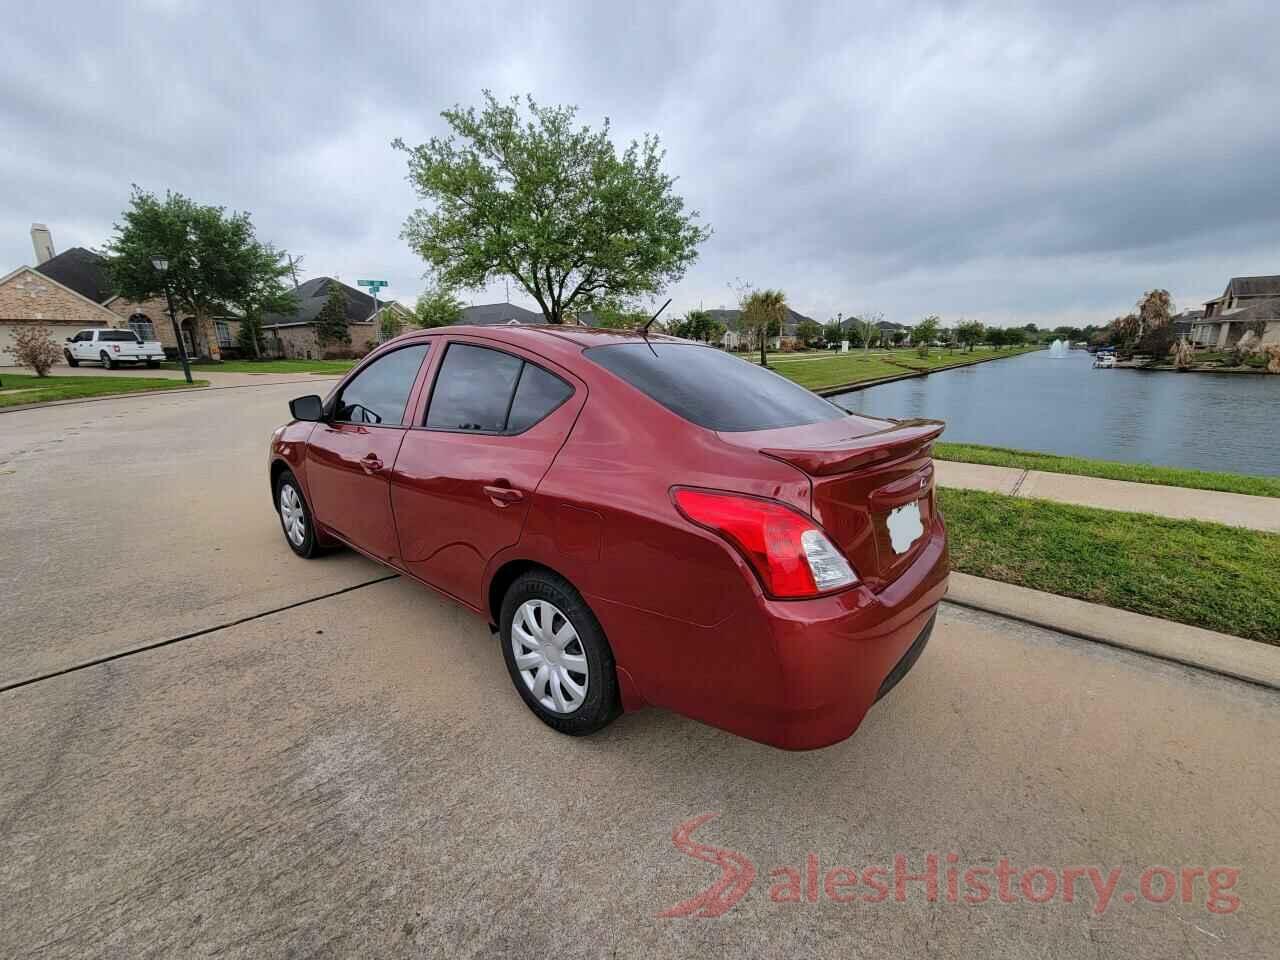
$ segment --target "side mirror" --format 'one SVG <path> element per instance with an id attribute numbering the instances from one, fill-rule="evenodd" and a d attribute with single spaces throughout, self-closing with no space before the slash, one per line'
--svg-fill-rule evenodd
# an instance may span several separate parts
<path id="1" fill-rule="evenodd" d="M 321 421 L 324 415 L 322 398 L 317 395 L 308 395 L 291 400 L 289 405 L 292 416 L 297 420 L 316 422 Z"/>
<path id="2" fill-rule="evenodd" d="M 66 339 L 65 337 L 65 342 L 71 343 L 75 339 L 72 337 L 67 337 Z"/>

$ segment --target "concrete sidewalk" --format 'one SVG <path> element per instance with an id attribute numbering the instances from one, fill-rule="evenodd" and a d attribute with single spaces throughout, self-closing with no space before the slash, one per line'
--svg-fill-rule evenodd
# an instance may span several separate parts
<path id="1" fill-rule="evenodd" d="M 948 487 L 979 490 L 1027 498 L 1036 498 L 1089 507 L 1157 515 L 1177 519 L 1192 519 L 1269 532 L 1280 532 L 1280 498 L 1274 498 L 1045 472 L 1005 467 L 935 460 L 937 483 Z"/>

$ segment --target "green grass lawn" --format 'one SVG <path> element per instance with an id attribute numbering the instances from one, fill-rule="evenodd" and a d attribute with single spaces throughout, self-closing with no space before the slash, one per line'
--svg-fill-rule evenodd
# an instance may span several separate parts
<path id="1" fill-rule="evenodd" d="M 207 370 L 213 372 L 260 374 L 295 373 L 330 374 L 341 374 L 350 370 L 356 361 L 350 360 L 303 360 L 290 359 L 260 361 L 244 360 L 192 363 L 193 371 Z M 180 362 L 169 361 L 162 364 L 164 369 L 181 370 Z"/>
<path id="2" fill-rule="evenodd" d="M 899 376 L 907 372 L 899 367 L 874 357 L 866 358 L 858 357 L 851 353 L 813 360 L 775 363 L 772 367 L 776 372 L 802 386 L 814 390 L 888 377 Z"/>
<path id="3" fill-rule="evenodd" d="M 935 348 L 927 358 L 920 358 L 913 349 L 894 350 L 889 352 L 873 350 L 868 354 L 855 350 L 845 354 L 812 355 L 770 354 L 770 364 L 776 372 L 811 390 L 818 390 L 906 374 L 913 370 L 930 371 L 965 365 L 991 356 L 1010 357 L 1039 348 L 1024 348 L 997 351 L 976 349 L 973 353 L 956 352 L 949 354 Z M 820 356 L 820 359 L 802 359 L 806 356 Z"/>
<path id="4" fill-rule="evenodd" d="M 958 350 L 949 353 L 940 348 L 932 348 L 929 357 L 919 357 L 914 350 L 901 351 L 891 358 L 893 362 L 912 369 L 930 371 L 965 365 L 989 359 L 993 357 L 1012 357 L 1039 350 L 1039 345 L 997 350 L 989 348 L 965 352 Z"/>
<path id="5" fill-rule="evenodd" d="M 935 446 L 935 455 L 938 459 L 1129 481 L 1263 496 L 1280 497 L 1280 477 L 1256 476 L 1117 462 L 972 444 L 939 442 Z"/>
<path id="6" fill-rule="evenodd" d="M 0 372 L 0 407 L 69 399 L 77 399 L 104 395 L 184 388 L 191 386 L 181 379 L 150 378 L 119 376 L 62 376 L 37 377 L 31 374 L 16 374 Z M 196 380 L 193 386 L 208 386 L 207 380 Z"/>
<path id="7" fill-rule="evenodd" d="M 1280 642 L 1280 536 L 1196 521 L 1173 520 L 1146 515 L 1087 508 L 981 492 L 940 488 L 941 509 L 948 526 L 953 567 L 961 572 L 1274 644 Z"/>

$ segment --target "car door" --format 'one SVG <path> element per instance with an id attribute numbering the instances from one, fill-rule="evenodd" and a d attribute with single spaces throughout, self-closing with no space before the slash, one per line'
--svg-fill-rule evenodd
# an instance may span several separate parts
<path id="1" fill-rule="evenodd" d="M 94 330 L 85 330 L 76 334 L 72 347 L 73 356 L 78 360 L 98 359 L 93 349 Z"/>
<path id="2" fill-rule="evenodd" d="M 360 369 L 334 396 L 328 418 L 317 424 L 308 441 L 306 456 L 306 481 L 313 511 L 318 522 L 357 548 L 381 560 L 399 564 L 400 553 L 389 497 L 389 476 L 407 429 L 402 423 L 408 401 L 428 351 L 427 343 L 415 343 L 381 355 Z"/>
<path id="3" fill-rule="evenodd" d="M 518 542 L 534 491 L 568 435 L 586 397 L 586 384 L 534 354 L 477 338 L 450 338 L 438 366 L 422 423 L 407 432 L 391 477 L 391 499 L 407 571 L 473 606 L 483 606 L 480 595 L 485 566 L 497 552 Z"/>

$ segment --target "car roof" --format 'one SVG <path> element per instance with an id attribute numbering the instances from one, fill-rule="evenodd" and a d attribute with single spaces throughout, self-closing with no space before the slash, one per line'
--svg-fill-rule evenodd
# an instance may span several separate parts
<path id="1" fill-rule="evenodd" d="M 618 330 L 576 326 L 544 324 L 478 325 L 459 324 L 429 329 L 426 333 L 433 336 L 470 336 L 518 346 L 552 357 L 558 356 L 579 355 L 585 348 L 607 344 L 642 343 L 647 339 L 634 330 Z M 648 341 L 659 343 L 687 343 L 691 341 L 656 333 L 647 337 Z M 420 336 L 425 331 L 413 331 L 404 335 L 406 339 L 416 335 Z"/>

